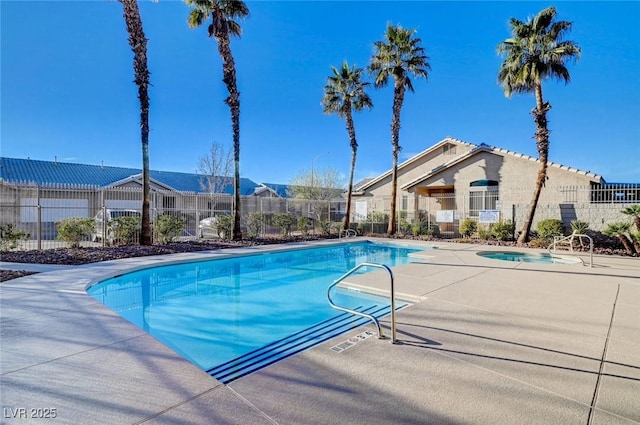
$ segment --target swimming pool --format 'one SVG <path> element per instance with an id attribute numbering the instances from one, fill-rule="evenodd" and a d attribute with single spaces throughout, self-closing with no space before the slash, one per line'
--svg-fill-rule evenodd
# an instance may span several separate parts
<path id="1" fill-rule="evenodd" d="M 543 253 L 532 253 L 501 251 L 483 251 L 476 254 L 486 258 L 496 259 L 506 261 L 545 264 L 575 264 L 580 263 L 580 260 L 576 258 L 572 258 L 557 256 L 553 256 Z"/>
<path id="2" fill-rule="evenodd" d="M 310 347 L 367 322 L 367 319 L 334 310 L 329 306 L 326 296 L 327 287 L 343 274 L 362 262 L 380 263 L 391 267 L 410 262 L 408 254 L 425 249 L 366 242 L 339 244 L 316 248 L 291 250 L 157 267 L 133 272 L 98 283 L 86 289 L 90 295 L 173 349 L 184 357 L 223 382 L 227 382 Z M 333 298 L 340 305 L 382 317 L 390 313 L 389 299 L 339 288 Z"/>

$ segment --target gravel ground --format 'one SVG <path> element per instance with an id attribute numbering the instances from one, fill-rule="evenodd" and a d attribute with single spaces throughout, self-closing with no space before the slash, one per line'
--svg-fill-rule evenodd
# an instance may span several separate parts
<path id="1" fill-rule="evenodd" d="M 2 261 L 8 262 L 42 264 L 77 265 L 117 259 L 186 252 L 221 249 L 237 247 L 273 244 L 306 240 L 316 240 L 322 238 L 317 236 L 307 236 L 309 237 L 270 238 L 236 241 L 206 241 L 175 243 L 161 245 L 143 246 L 134 245 L 128 246 L 84 248 L 64 248 L 40 250 L 2 252 Z M 32 272 L 7 270 L 0 270 L 0 282 L 32 274 Z M 613 247 L 600 247 L 594 249 L 594 254 L 626 256 L 624 250 Z M 515 246 L 513 242 L 459 240 L 468 243 L 480 243 L 495 246 Z M 456 241 L 448 239 L 447 243 Z M 406 239 L 417 239 L 408 236 Z"/>
<path id="2" fill-rule="evenodd" d="M 126 258 L 156 255 L 230 248 L 272 244 L 319 239 L 318 237 L 310 236 L 305 238 L 293 237 L 282 239 L 262 239 L 235 241 L 214 241 L 174 243 L 161 245 L 143 246 L 134 245 L 128 246 L 81 248 L 62 248 L 42 250 L 18 251 L 12 251 L 2 252 L 1 257 L 2 261 L 7 262 L 40 264 L 77 265 Z M 34 272 L 7 270 L 0 270 L 0 282 L 32 274 Z"/>

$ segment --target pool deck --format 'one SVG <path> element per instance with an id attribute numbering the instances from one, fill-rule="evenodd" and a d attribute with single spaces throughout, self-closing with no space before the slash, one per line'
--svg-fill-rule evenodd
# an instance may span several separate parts
<path id="1" fill-rule="evenodd" d="M 397 295 L 415 303 L 397 312 L 397 345 L 374 337 L 360 340 L 352 337 L 375 328 L 369 324 L 226 385 L 214 379 L 86 294 L 85 289 L 92 282 L 141 267 L 236 253 L 252 253 L 275 248 L 263 247 L 129 259 L 51 270 L 0 284 L 0 383 L 2 424 L 46 423 L 65 424 L 302 424 L 583 424 L 640 424 L 640 258 L 594 256 L 595 267 L 507 262 L 479 257 L 476 252 L 503 247 L 423 242 L 422 246 L 437 246 L 406 265 L 393 267 Z M 348 279 L 349 284 L 385 291 L 389 280 L 381 270 Z M 341 352 L 330 349 L 340 344 L 353 338 L 354 343 Z M 383 320 L 384 332 L 389 333 L 389 318 Z M 56 419 L 32 419 L 46 414 Z"/>

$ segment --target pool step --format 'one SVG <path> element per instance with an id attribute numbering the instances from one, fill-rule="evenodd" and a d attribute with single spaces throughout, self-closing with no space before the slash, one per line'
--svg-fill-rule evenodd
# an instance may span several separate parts
<path id="1" fill-rule="evenodd" d="M 345 313 L 339 315 L 257 349 L 206 371 L 212 376 L 225 384 L 307 349 L 354 328 L 371 322 L 370 319 Z M 377 318 L 381 318 L 390 314 L 390 306 L 375 305 L 365 308 L 359 307 L 354 310 L 370 314 Z"/>

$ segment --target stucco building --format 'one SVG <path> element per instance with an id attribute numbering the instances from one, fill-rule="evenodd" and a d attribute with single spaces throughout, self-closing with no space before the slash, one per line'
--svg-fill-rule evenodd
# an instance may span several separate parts
<path id="1" fill-rule="evenodd" d="M 533 189 L 540 163 L 538 159 L 504 149 L 483 144 L 477 145 L 448 137 L 398 165 L 398 210 L 411 222 L 418 220 L 439 224 L 443 231 L 455 232 L 459 221 L 466 218 L 474 218 L 488 223 L 496 219 L 508 219 L 521 224 L 533 194 Z M 571 220 L 580 219 L 589 222 L 594 230 L 619 213 L 620 203 L 639 202 L 640 185 L 630 184 L 608 185 L 601 175 L 555 163 L 549 161 L 546 182 L 538 203 L 539 207 L 534 223 L 542 218 L 560 218 L 568 226 Z M 389 212 L 391 188 L 391 169 L 381 175 L 363 182 L 357 186 L 354 196 L 356 219 L 364 220 L 372 211 Z M 591 214 L 594 205 L 615 204 L 607 208 L 597 207 L 602 213 L 598 216 Z"/>

